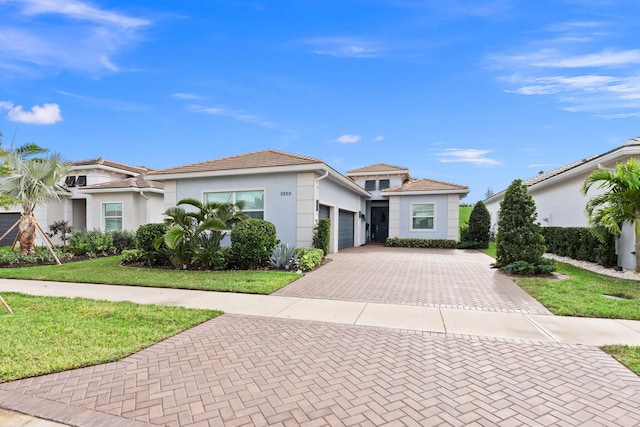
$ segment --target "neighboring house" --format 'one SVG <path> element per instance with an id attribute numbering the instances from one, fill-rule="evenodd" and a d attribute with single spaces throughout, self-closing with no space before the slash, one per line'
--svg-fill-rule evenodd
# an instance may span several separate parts
<path id="1" fill-rule="evenodd" d="M 49 225 L 56 221 L 66 220 L 76 230 L 126 230 L 135 231 L 140 225 L 152 222 L 161 222 L 164 204 L 163 187 L 161 183 L 146 180 L 145 176 L 151 170 L 144 167 L 137 167 L 99 158 L 72 163 L 72 171 L 59 185 L 67 191 L 59 200 L 48 203 L 46 207 L 39 207 L 36 211 L 36 220 L 46 232 Z M 0 213 L 0 236 L 20 218 L 20 207 L 14 209 Z M 12 233 L 0 242 L 0 245 L 11 245 L 16 233 Z"/>
<path id="2" fill-rule="evenodd" d="M 245 212 L 252 217 L 266 220 L 275 224 L 279 241 L 300 247 L 310 247 L 312 243 L 313 229 L 319 218 L 331 218 L 331 251 L 335 252 L 344 248 L 362 245 L 371 240 L 384 241 L 385 234 L 400 237 L 457 238 L 458 202 L 460 196 L 468 192 L 468 188 L 427 180 L 411 180 L 407 169 L 378 165 L 349 172 L 346 177 L 318 159 L 274 150 L 266 150 L 150 172 L 147 178 L 164 182 L 165 210 L 184 198 L 193 198 L 203 201 L 234 202 L 245 201 Z M 377 235 L 370 235 L 372 215 L 376 215 Z M 366 180 L 375 180 L 376 188 L 367 187 Z M 389 226 L 387 233 L 379 231 L 385 223 Z M 455 221 L 455 232 L 451 225 Z"/>
<path id="3" fill-rule="evenodd" d="M 573 227 L 585 227 L 588 223 L 588 218 L 585 210 L 587 201 L 600 192 L 597 188 L 593 188 L 588 195 L 582 195 L 581 189 L 588 175 L 593 171 L 599 168 L 614 169 L 617 163 L 623 163 L 632 157 L 640 159 L 640 137 L 627 141 L 619 147 L 599 155 L 594 155 L 550 171 L 541 173 L 533 177 L 523 181 L 536 204 L 538 219 L 542 226 Z M 625 224 L 622 234 L 617 242 L 618 265 L 624 268 L 634 270 L 636 265 L 635 256 L 635 248 L 636 234 L 633 225 Z M 496 231 L 500 203 L 504 196 L 504 191 L 487 198 L 484 202 L 491 214 L 492 222 L 492 229 Z"/>
<path id="4" fill-rule="evenodd" d="M 459 240 L 459 201 L 469 193 L 469 187 L 427 179 L 419 179 L 411 178 L 408 169 L 386 164 L 378 164 L 348 171 L 346 175 L 371 193 L 371 197 L 366 203 L 366 213 L 368 233 L 367 241 L 384 242 L 388 237 L 439 239 L 448 239 Z"/>

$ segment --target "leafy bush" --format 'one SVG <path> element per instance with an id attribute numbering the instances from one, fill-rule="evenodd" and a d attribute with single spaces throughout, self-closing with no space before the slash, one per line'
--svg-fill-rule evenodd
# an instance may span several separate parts
<path id="1" fill-rule="evenodd" d="M 293 255 L 299 257 L 299 261 L 298 266 L 300 270 L 305 271 L 310 271 L 319 266 L 324 258 L 324 253 L 322 249 L 314 248 L 296 248 Z"/>
<path id="2" fill-rule="evenodd" d="M 104 233 L 99 230 L 93 230 L 91 231 L 75 231 L 71 236 L 68 247 L 69 251 L 75 255 L 86 255 L 90 257 L 94 257 L 103 254 L 113 254 L 117 251 L 113 245 L 113 236 L 109 233 Z"/>
<path id="3" fill-rule="evenodd" d="M 115 230 L 110 232 L 111 236 L 112 234 L 113 245 L 117 253 L 121 253 L 125 250 L 134 249 L 136 246 L 135 237 L 135 233 L 130 231 L 124 230 Z"/>
<path id="4" fill-rule="evenodd" d="M 144 260 L 142 251 L 138 249 L 127 249 L 121 252 L 121 256 L 122 254 L 122 259 L 121 263 L 126 265 L 127 264 L 133 264 L 141 262 Z"/>
<path id="5" fill-rule="evenodd" d="M 331 224 L 330 219 L 326 218 L 322 218 L 324 219 L 319 219 L 313 230 L 313 235 L 312 246 L 318 249 L 322 249 L 325 256 L 329 254 L 330 250 L 330 234 Z"/>
<path id="6" fill-rule="evenodd" d="M 442 239 L 433 239 L 411 238 L 403 238 L 393 237 L 386 239 L 385 246 L 390 247 L 398 247 L 421 248 L 431 248 L 454 249 L 458 246 L 456 240 Z"/>
<path id="7" fill-rule="evenodd" d="M 0 265 L 5 266 L 31 265 L 34 264 L 53 264 L 55 261 L 49 250 L 45 247 L 35 247 L 35 251 L 31 254 L 25 255 L 16 250 L 11 250 L 10 246 L 1 248 L 0 253 Z M 54 248 L 54 251 L 60 260 L 62 262 L 70 259 L 74 256 L 69 253 L 64 253 L 58 248 Z"/>
<path id="8" fill-rule="evenodd" d="M 544 238 L 540 231 L 540 226 L 536 222 L 537 214 L 534 200 L 521 180 L 514 180 L 506 190 L 504 198 L 500 204 L 500 211 L 498 221 L 498 232 L 496 238 L 496 267 L 505 267 L 517 261 L 525 261 L 531 264 L 539 264 L 545 251 Z"/>
<path id="9" fill-rule="evenodd" d="M 583 227 L 542 227 L 541 232 L 544 237 L 548 252 L 561 256 L 564 256 L 579 260 L 594 262 L 606 267 L 612 267 L 617 265 L 617 257 L 615 249 L 615 236 L 611 234 L 607 233 L 602 236 L 603 241 L 594 233 L 589 228 Z"/>
<path id="10" fill-rule="evenodd" d="M 60 221 L 56 221 L 49 225 L 49 233 L 47 233 L 49 237 L 53 237 L 59 234 L 63 246 L 63 250 L 66 250 L 66 245 L 68 241 L 73 230 L 66 220 L 62 220 Z"/>
<path id="11" fill-rule="evenodd" d="M 250 269 L 264 266 L 269 258 L 277 242 L 276 229 L 272 223 L 264 220 L 251 218 L 241 222 L 232 229 L 230 236 L 232 245 L 231 254 L 231 261 L 237 268 L 244 269 Z"/>
<path id="12" fill-rule="evenodd" d="M 278 243 L 272 252 L 269 258 L 269 263 L 272 268 L 277 269 L 284 269 L 288 270 L 292 267 L 295 268 L 300 260 L 295 255 L 295 250 L 296 248 L 285 243 Z"/>
<path id="13" fill-rule="evenodd" d="M 546 275 L 555 271 L 555 263 L 552 259 L 541 258 L 537 263 L 530 263 L 526 261 L 516 261 L 506 266 L 500 269 L 511 274 L 522 275 Z"/>
<path id="14" fill-rule="evenodd" d="M 156 242 L 162 241 L 163 237 L 166 232 L 167 228 L 165 224 L 155 223 L 151 223 L 140 226 L 136 232 L 135 237 L 135 248 L 142 252 L 142 259 L 145 264 L 151 266 L 162 264 L 166 261 L 166 256 L 162 251 L 164 244 L 160 245 L 160 247 L 156 249 Z"/>

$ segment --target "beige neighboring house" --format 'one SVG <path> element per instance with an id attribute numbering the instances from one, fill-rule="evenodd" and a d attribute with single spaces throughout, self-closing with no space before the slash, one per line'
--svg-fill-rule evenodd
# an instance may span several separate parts
<path id="1" fill-rule="evenodd" d="M 582 195 L 581 189 L 588 175 L 598 168 L 614 169 L 617 163 L 623 163 L 633 157 L 640 160 L 640 136 L 626 141 L 622 145 L 604 153 L 588 157 L 547 172 L 542 172 L 535 176 L 523 181 L 535 202 L 539 221 L 542 226 L 571 227 L 585 227 L 588 223 L 588 218 L 585 210 L 588 200 L 602 191 L 593 186 L 588 195 Z M 618 265 L 627 269 L 634 270 L 636 266 L 635 244 L 637 237 L 635 228 L 630 224 L 624 224 L 621 236 L 617 240 Z M 496 231 L 500 203 L 503 199 L 506 189 L 488 198 L 484 202 L 490 212 L 492 220 L 492 229 Z"/>
<path id="2" fill-rule="evenodd" d="M 164 191 L 162 183 L 147 180 L 146 175 L 153 170 L 148 168 L 133 166 L 100 158 L 72 162 L 71 173 L 59 184 L 67 192 L 60 200 L 51 202 L 45 207 L 36 208 L 36 220 L 46 232 L 50 224 L 56 221 L 66 220 L 76 230 L 91 230 L 95 229 L 103 231 L 120 230 L 135 231 L 140 225 L 156 222 L 162 222 L 164 207 Z M 0 236 L 19 219 L 21 209 L 17 208 L 0 213 Z M 15 237 L 15 231 L 0 241 L 0 245 L 11 245 Z"/>

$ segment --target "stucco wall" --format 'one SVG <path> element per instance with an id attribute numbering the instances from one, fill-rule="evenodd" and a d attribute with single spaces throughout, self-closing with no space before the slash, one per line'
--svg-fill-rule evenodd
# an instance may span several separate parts
<path id="1" fill-rule="evenodd" d="M 326 178 L 319 181 L 319 203 L 330 207 L 332 214 L 332 228 L 331 251 L 336 253 L 338 244 L 338 212 L 340 209 L 355 213 L 354 218 L 354 245 L 359 246 L 365 244 L 365 221 L 360 219 L 359 214 L 366 212 L 366 201 L 364 197 L 357 194 L 345 187 L 340 185 L 329 178 Z"/>
<path id="2" fill-rule="evenodd" d="M 445 239 L 450 238 L 448 228 L 448 212 L 449 208 L 448 203 L 448 195 L 422 195 L 418 196 L 405 196 L 399 197 L 399 228 L 399 236 L 391 235 L 391 223 L 389 237 L 413 238 L 434 239 Z M 416 203 L 432 203 L 435 205 L 434 212 L 434 229 L 426 231 L 417 231 L 411 230 L 411 204 Z"/>
<path id="3" fill-rule="evenodd" d="M 293 245 L 297 244 L 297 181 L 296 173 L 281 174 L 267 174 L 183 179 L 175 182 L 175 193 L 169 184 L 169 193 L 165 182 L 165 206 L 175 206 L 175 202 L 171 205 L 171 201 L 174 197 L 176 202 L 184 198 L 194 198 L 202 201 L 206 192 L 264 190 L 264 219 L 275 225 L 278 238 L 281 242 Z"/>

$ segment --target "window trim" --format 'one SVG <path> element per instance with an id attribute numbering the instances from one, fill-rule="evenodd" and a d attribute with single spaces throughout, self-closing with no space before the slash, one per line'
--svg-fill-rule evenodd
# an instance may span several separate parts
<path id="1" fill-rule="evenodd" d="M 437 217 L 437 203 L 433 202 L 428 203 L 424 202 L 417 202 L 413 203 L 410 203 L 409 222 L 410 220 L 410 232 L 435 232 L 437 229 L 436 221 Z M 430 218 L 433 218 L 433 228 L 414 228 L 413 224 L 414 224 L 414 205 L 433 205 L 433 216 Z M 428 216 L 424 218 L 429 218 Z"/>
<path id="2" fill-rule="evenodd" d="M 231 193 L 231 203 L 235 204 L 237 200 L 237 193 L 242 192 L 254 192 L 261 191 L 263 194 L 263 208 L 260 210 L 256 209 L 250 210 L 244 209 L 242 213 L 255 212 L 262 212 L 262 219 L 266 219 L 267 205 L 267 193 L 266 188 L 243 188 L 239 189 L 221 189 L 202 191 L 202 198 L 203 202 L 207 203 L 207 194 L 220 193 Z"/>
<path id="3" fill-rule="evenodd" d="M 124 222 L 125 212 L 124 205 L 125 205 L 123 201 L 106 201 L 101 203 L 102 209 L 101 208 L 102 222 L 103 229 L 106 233 L 106 231 L 113 231 L 117 230 L 119 231 L 124 230 Z M 110 204 L 116 204 L 120 205 L 121 209 L 121 216 L 106 216 L 106 207 Z M 107 219 L 117 219 L 120 218 L 120 228 L 116 229 L 108 230 L 107 225 Z"/>

